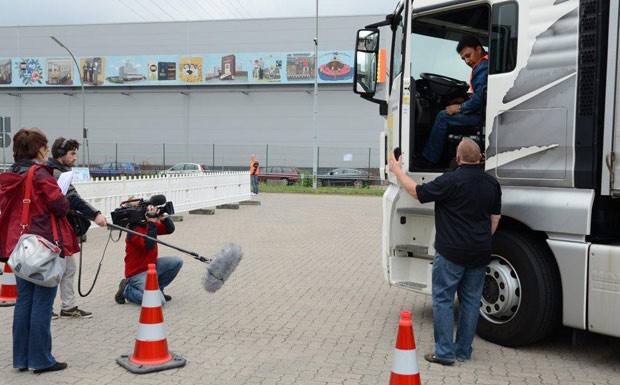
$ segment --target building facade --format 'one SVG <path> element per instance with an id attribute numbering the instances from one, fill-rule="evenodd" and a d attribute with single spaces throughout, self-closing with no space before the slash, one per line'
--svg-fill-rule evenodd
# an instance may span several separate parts
<path id="1" fill-rule="evenodd" d="M 71 86 L 63 85 L 68 53 L 49 37 L 54 35 L 79 59 L 85 85 L 85 119 L 88 130 L 90 164 L 117 159 L 130 160 L 138 163 L 159 165 L 192 160 L 216 168 L 246 164 L 253 152 L 265 163 L 311 167 L 314 136 L 314 81 L 268 84 L 231 83 L 224 85 L 195 85 L 143 86 L 137 83 L 105 86 L 101 74 L 103 64 L 95 58 L 113 56 L 222 54 L 221 67 L 217 72 L 205 64 L 203 76 L 231 80 L 231 71 L 237 70 L 238 76 L 258 76 L 250 65 L 248 71 L 241 71 L 243 64 L 229 54 L 288 52 L 314 52 L 315 18 L 186 22 L 12 27 L 0 28 L 0 64 L 10 58 L 58 58 L 48 76 L 54 87 L 32 87 L 14 83 L 0 87 L 0 116 L 11 116 L 13 133 L 20 127 L 39 127 L 52 139 L 59 136 L 81 139 L 83 135 L 82 95 L 77 73 Z M 319 84 L 316 124 L 316 136 L 320 167 L 377 167 L 379 135 L 384 123 L 372 106 L 353 94 L 350 81 Z M 367 24 L 380 20 L 382 16 L 354 16 L 350 17 L 326 17 L 319 20 L 319 51 L 346 52 L 353 56 L 356 30 Z M 118 71 L 120 77 L 128 78 L 138 69 L 127 61 Z M 300 77 L 309 70 L 300 62 Z M 18 63 L 11 70 L 20 71 Z"/>

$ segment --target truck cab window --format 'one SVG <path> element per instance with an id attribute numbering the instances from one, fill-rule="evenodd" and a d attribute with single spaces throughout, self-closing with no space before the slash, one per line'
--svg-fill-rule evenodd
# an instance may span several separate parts
<path id="1" fill-rule="evenodd" d="M 488 49 L 491 12 L 489 5 L 477 5 L 469 7 L 437 12 L 428 11 L 418 16 L 414 14 L 412 22 L 412 33 L 410 39 L 411 63 L 411 79 L 415 84 L 415 97 L 411 98 L 410 142 L 409 147 L 415 155 L 410 159 L 409 170 L 430 170 L 443 171 L 454 167 L 456 147 L 463 137 L 471 138 L 484 148 L 484 111 L 486 107 L 486 84 L 488 72 Z M 480 45 L 475 50 L 475 62 L 467 58 L 474 53 L 468 53 L 466 48 L 457 53 L 457 47 L 460 42 L 471 38 Z"/>
<path id="2" fill-rule="evenodd" d="M 403 69 L 402 62 L 403 64 L 403 55 L 404 33 L 404 19 L 402 16 L 398 25 L 394 32 L 391 63 L 392 63 L 390 78 L 390 87 L 392 87 L 394 83 L 394 79 L 402 73 Z"/>
<path id="3" fill-rule="evenodd" d="M 496 74 L 510 72 L 516 67 L 517 48 L 518 26 L 518 4 L 514 3 L 504 3 L 494 6 L 493 11 L 491 31 L 491 48 L 492 58 L 490 62 L 489 70 L 490 74 Z"/>

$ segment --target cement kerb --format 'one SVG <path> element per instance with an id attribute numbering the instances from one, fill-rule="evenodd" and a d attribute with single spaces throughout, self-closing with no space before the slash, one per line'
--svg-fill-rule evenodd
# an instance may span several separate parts
<path id="1" fill-rule="evenodd" d="M 189 213 L 189 214 L 208 215 L 214 215 L 215 213 L 215 209 L 211 208 L 203 208 L 199 209 L 190 210 Z"/>

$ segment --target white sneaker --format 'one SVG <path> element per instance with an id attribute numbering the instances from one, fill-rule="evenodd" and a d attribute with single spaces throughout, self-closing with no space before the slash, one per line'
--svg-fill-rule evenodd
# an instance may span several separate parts
<path id="1" fill-rule="evenodd" d="M 252 192 L 251 195 L 253 196 L 257 195 L 257 194 Z"/>

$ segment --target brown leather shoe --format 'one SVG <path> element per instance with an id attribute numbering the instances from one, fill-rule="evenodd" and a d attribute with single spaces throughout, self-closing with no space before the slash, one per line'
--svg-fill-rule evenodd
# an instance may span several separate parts
<path id="1" fill-rule="evenodd" d="M 454 364 L 454 361 L 449 360 L 440 358 L 436 356 L 434 352 L 431 352 L 424 355 L 425 360 L 429 362 L 444 365 L 450 365 Z"/>

